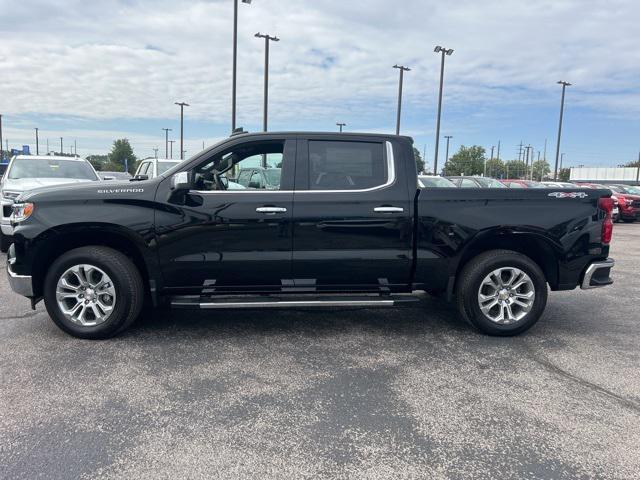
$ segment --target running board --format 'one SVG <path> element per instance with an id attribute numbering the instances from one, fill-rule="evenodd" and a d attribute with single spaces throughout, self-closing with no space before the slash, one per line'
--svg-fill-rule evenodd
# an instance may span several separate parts
<path id="1" fill-rule="evenodd" d="M 238 296 L 228 297 L 177 296 L 171 298 L 171 307 L 179 309 L 242 309 L 253 308 L 257 309 L 272 308 L 295 308 L 356 307 L 390 307 L 420 301 L 418 297 L 407 295 L 403 296 L 355 296 L 351 297 L 343 296 L 285 297 L 281 296 L 243 297 Z"/>

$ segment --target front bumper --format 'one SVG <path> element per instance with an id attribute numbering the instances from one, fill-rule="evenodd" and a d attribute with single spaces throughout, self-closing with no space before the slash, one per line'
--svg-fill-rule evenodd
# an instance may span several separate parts
<path id="1" fill-rule="evenodd" d="M 583 275 L 583 280 L 580 287 L 584 290 L 604 287 L 612 284 L 613 280 L 611 277 L 611 269 L 615 266 L 615 261 L 609 258 L 608 259 L 591 263 L 586 269 Z"/>
<path id="2" fill-rule="evenodd" d="M 28 275 L 20 275 L 13 272 L 12 266 L 15 262 L 15 248 L 13 244 L 9 249 L 7 256 L 7 272 L 10 288 L 16 293 L 26 297 L 32 298 L 34 295 L 32 276 Z"/>
<path id="3" fill-rule="evenodd" d="M 0 230 L 3 235 L 9 236 L 13 236 L 13 228 L 10 222 L 10 213 L 13 203 L 14 202 L 9 202 L 3 199 L 0 203 Z"/>

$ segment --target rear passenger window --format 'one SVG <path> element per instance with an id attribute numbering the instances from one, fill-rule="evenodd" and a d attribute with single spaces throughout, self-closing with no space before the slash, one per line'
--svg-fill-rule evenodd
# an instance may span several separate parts
<path id="1" fill-rule="evenodd" d="M 383 143 L 327 141 L 309 141 L 309 190 L 361 190 L 384 185 L 387 181 L 388 174 L 385 162 Z"/>
<path id="2" fill-rule="evenodd" d="M 467 179 L 462 179 L 460 186 L 462 188 L 478 188 L 478 186 L 474 181 Z"/>

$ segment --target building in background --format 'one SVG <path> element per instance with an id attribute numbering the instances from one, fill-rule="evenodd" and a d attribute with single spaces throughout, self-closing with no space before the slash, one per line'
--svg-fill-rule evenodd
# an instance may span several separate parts
<path id="1" fill-rule="evenodd" d="M 570 177 L 570 181 L 593 183 L 618 183 L 632 185 L 640 185 L 640 168 L 636 167 L 602 168 L 603 167 L 580 167 L 576 168 L 571 168 Z"/>

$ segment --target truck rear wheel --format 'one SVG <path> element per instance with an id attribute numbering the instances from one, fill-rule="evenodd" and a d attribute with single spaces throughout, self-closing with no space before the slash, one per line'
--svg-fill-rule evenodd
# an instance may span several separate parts
<path id="1" fill-rule="evenodd" d="M 131 260 L 120 252 L 106 247 L 92 246 L 78 248 L 65 253 L 54 262 L 47 273 L 44 285 L 44 300 L 49 315 L 59 328 L 76 337 L 88 339 L 102 339 L 112 337 L 127 328 L 138 316 L 144 303 L 144 289 L 140 273 Z"/>
<path id="2" fill-rule="evenodd" d="M 496 336 L 511 336 L 519 334 L 531 328 L 538 320 L 544 311 L 547 300 L 547 285 L 545 277 L 539 266 L 528 257 L 517 252 L 506 250 L 492 250 L 479 255 L 468 263 L 461 272 L 456 290 L 457 304 L 460 313 L 470 323 L 483 333 Z"/>

